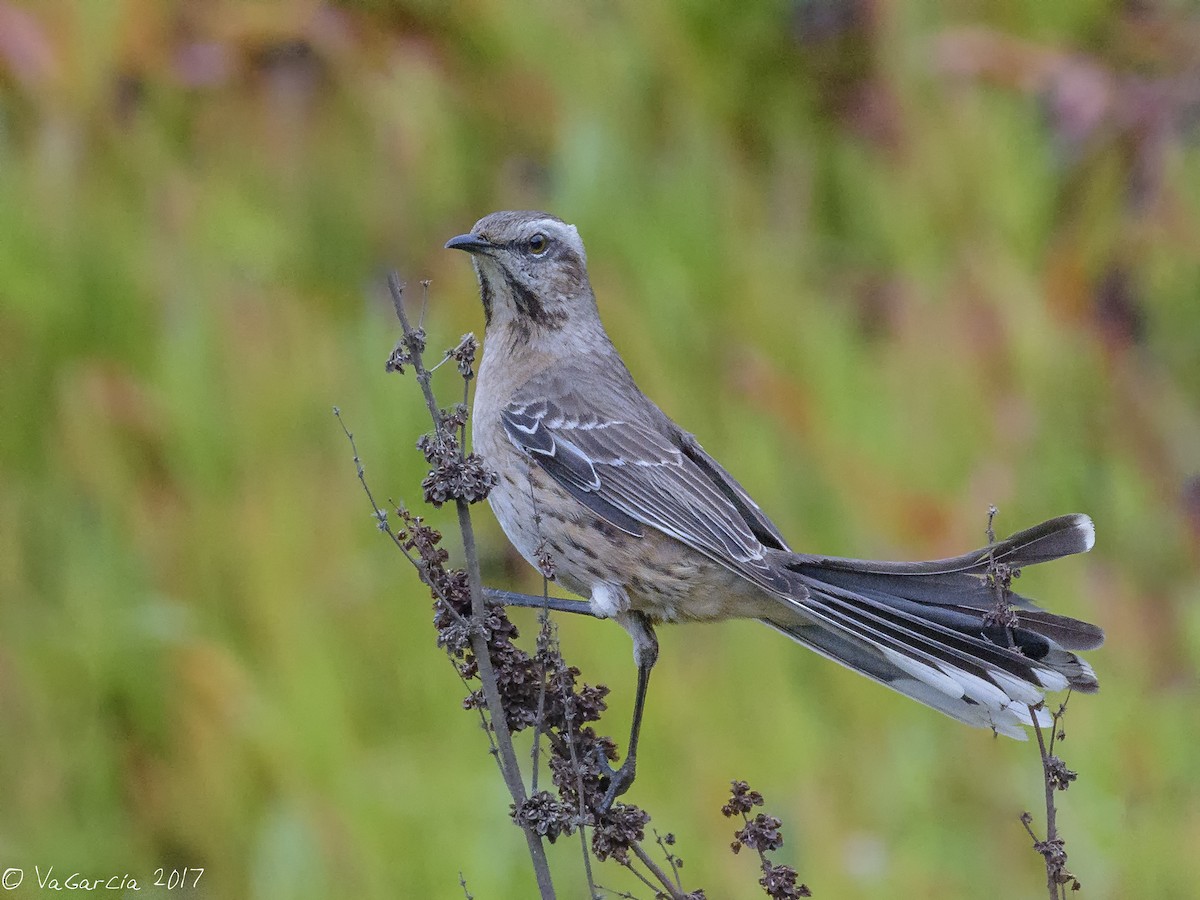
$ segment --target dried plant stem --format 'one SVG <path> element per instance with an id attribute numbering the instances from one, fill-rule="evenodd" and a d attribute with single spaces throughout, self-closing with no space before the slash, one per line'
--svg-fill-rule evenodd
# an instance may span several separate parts
<path id="1" fill-rule="evenodd" d="M 361 461 L 354 436 L 342 418 L 340 408 L 334 406 L 333 412 L 351 447 L 359 481 L 370 504 L 379 530 L 386 534 L 418 573 L 422 572 L 422 564 L 409 550 L 391 526 L 387 514 L 377 503 L 366 479 L 365 469 Z M 457 611 L 436 582 L 426 580 L 427 585 L 436 597 L 443 602 L 448 613 L 465 624 L 466 619 Z M 493 733 L 488 725 L 485 709 L 479 708 L 478 712 L 483 730 L 488 739 L 492 755 L 496 758 L 499 766 L 499 759 Z M 467 683 L 460 670 L 455 666 L 455 672 L 466 687 Z M 389 498 L 389 505 L 393 505 Z"/>
<path id="2" fill-rule="evenodd" d="M 668 841 L 673 843 L 674 839 L 673 835 L 668 834 L 667 841 L 655 830 L 656 841 L 663 852 L 668 862 L 671 867 L 672 873 L 676 886 L 682 889 L 682 884 L 677 863 L 677 858 L 674 853 L 667 845 Z"/>
<path id="3" fill-rule="evenodd" d="M 537 793 L 539 781 L 540 761 L 542 738 L 542 724 L 545 720 L 546 680 L 547 674 L 544 658 L 541 653 L 543 641 L 547 641 L 551 626 L 548 610 L 544 610 L 539 616 L 538 655 L 541 660 L 539 675 L 540 680 L 535 729 L 531 749 L 531 793 Z"/>
<path id="4" fill-rule="evenodd" d="M 1051 845 L 1058 840 L 1056 817 L 1057 812 L 1054 795 L 1054 785 L 1050 775 L 1050 754 L 1043 733 L 1043 728 L 1038 722 L 1035 711 L 1031 707 L 1031 715 L 1034 719 L 1034 727 L 1043 767 L 1046 814 L 1046 843 Z M 1065 895 L 1052 867 L 1047 858 L 1047 883 L 1050 900 L 1058 900 Z M 1054 727 L 1058 724 L 1055 720 Z"/>
<path id="5" fill-rule="evenodd" d="M 585 792 L 574 739 L 570 736 L 574 729 L 574 725 L 564 691 L 564 713 L 568 727 L 566 743 L 572 764 L 572 768 L 575 773 L 578 802 L 577 812 L 579 824 L 578 831 L 580 839 L 583 863 L 591 898 L 599 896 L 594 880 L 591 862 L 591 855 L 587 840 L 587 812 L 585 808 Z"/>
<path id="6" fill-rule="evenodd" d="M 686 900 L 685 896 L 663 869 L 656 864 L 643 847 L 640 842 L 632 842 L 631 848 L 639 859 L 662 885 L 664 891 L 674 900 Z"/>
<path id="7" fill-rule="evenodd" d="M 470 644 L 478 665 L 483 696 L 495 736 L 501 772 L 514 803 L 520 806 L 528 798 L 505 714 L 483 628 L 471 628 Z M 402 327 L 417 380 L 420 385 L 435 428 L 441 425 L 442 418 L 430 385 L 430 375 L 422 360 L 421 343 L 410 323 L 403 305 L 403 287 L 393 272 L 387 279 L 395 311 Z M 477 625 L 487 617 L 479 562 L 468 504 L 463 498 L 456 498 L 455 503 L 463 544 L 470 587 L 472 618 Z M 542 838 L 527 826 L 521 830 L 525 834 L 541 898 L 545 900 L 556 897 Z"/>
<path id="8" fill-rule="evenodd" d="M 1073 892 L 1079 890 L 1080 882 L 1067 867 L 1068 858 L 1063 840 L 1057 828 L 1057 811 L 1054 796 L 1055 790 L 1065 790 L 1077 777 L 1054 752 L 1056 739 L 1065 735 L 1061 728 L 1068 701 L 1064 701 L 1053 714 L 1049 740 L 1045 738 L 1042 727 L 1034 722 L 1042 764 L 1045 795 L 1047 830 L 1045 840 L 1039 840 L 1032 828 L 1032 816 L 1026 811 L 1020 819 L 1033 841 L 1034 849 L 1044 857 L 1047 874 L 1047 887 L 1051 900 L 1066 900 L 1068 885 Z M 1038 707 L 1031 707 L 1031 715 Z"/>
<path id="9" fill-rule="evenodd" d="M 621 864 L 644 885 L 658 894 L 658 889 L 655 885 L 649 878 L 634 867 L 632 863 L 627 860 Z"/>

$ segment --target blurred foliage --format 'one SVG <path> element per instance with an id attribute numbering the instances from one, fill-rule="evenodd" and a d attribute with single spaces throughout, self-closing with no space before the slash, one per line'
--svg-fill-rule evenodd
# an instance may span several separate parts
<path id="1" fill-rule="evenodd" d="M 775 0 L 739 9 L 713 2 L 443 3 L 194 2 L 0 3 L 0 26 L 0 865 L 149 877 L 155 867 L 205 866 L 199 897 L 460 897 L 459 871 L 478 898 L 530 897 L 532 876 L 476 718 L 457 709 L 463 688 L 434 645 L 426 592 L 374 528 L 331 406 L 342 406 L 378 493 L 414 500 L 422 470 L 412 442 L 427 426 L 417 391 L 382 371 L 397 330 L 380 284 L 387 268 L 434 281 L 425 318 L 435 350 L 482 326 L 469 266 L 440 245 L 494 208 L 547 208 L 581 227 L 605 321 L 642 385 L 742 479 L 799 548 L 847 555 L 918 558 L 979 545 L 988 503 L 1000 505 L 1002 532 L 1069 510 L 1091 512 L 1100 535 L 1093 555 L 1024 574 L 1022 590 L 1108 628 L 1109 645 L 1092 656 L 1104 690 L 1071 703 L 1065 757 L 1079 775 L 1059 818 L 1086 897 L 1194 897 L 1200 810 L 1196 741 L 1200 728 L 1200 19 L 1190 4 L 1151 0 L 1008 3 Z M 718 812 L 731 778 L 749 778 L 788 828 L 782 853 L 820 896 L 1037 897 L 1044 877 L 1016 816 L 1041 802 L 1036 749 L 967 729 L 853 676 L 751 623 L 665 629 L 633 798 L 678 837 L 688 883 L 717 897 L 754 895 L 754 862 L 725 852 L 731 826 Z M 607 623 L 562 621 L 564 654 L 613 690 L 612 733 L 624 731 L 634 677 L 627 636 Z M 491 582 L 529 588 L 535 583 L 480 509 Z M 578 847 L 569 841 L 552 852 L 562 896 L 583 896 Z M 601 882 L 637 889 L 606 866 Z"/>

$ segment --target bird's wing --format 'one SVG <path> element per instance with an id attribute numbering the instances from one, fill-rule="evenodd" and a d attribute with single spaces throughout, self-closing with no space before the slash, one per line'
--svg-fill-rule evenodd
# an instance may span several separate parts
<path id="1" fill-rule="evenodd" d="M 510 440 L 544 469 L 561 487 L 602 518 L 632 536 L 642 536 L 647 526 L 671 536 L 773 592 L 794 592 L 794 580 L 767 561 L 767 546 L 785 549 L 781 536 L 744 491 L 691 437 L 677 430 L 664 418 L 661 424 L 631 403 L 623 414 L 619 403 L 602 404 L 602 400 L 550 378 L 525 386 L 501 413 L 501 421 Z"/>
<path id="2" fill-rule="evenodd" d="M 702 447 L 693 435 L 675 428 L 673 435 L 684 455 L 712 481 L 735 507 L 738 513 L 761 543 L 768 547 L 785 551 L 789 550 L 786 540 L 778 529 L 741 485 L 712 457 Z"/>

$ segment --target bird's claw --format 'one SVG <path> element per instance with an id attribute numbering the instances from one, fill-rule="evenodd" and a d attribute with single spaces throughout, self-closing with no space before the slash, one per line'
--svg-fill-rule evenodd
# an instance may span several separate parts
<path id="1" fill-rule="evenodd" d="M 620 768 L 614 769 L 602 749 L 597 748 L 596 763 L 601 772 L 601 778 L 608 778 L 608 785 L 604 795 L 596 810 L 597 816 L 602 816 L 608 813 L 617 798 L 627 792 L 634 781 L 636 770 L 636 757 L 632 755 L 627 756 Z"/>

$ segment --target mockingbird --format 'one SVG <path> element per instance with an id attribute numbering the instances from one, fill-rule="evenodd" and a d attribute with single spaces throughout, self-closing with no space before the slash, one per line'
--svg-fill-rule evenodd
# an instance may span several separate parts
<path id="1" fill-rule="evenodd" d="M 654 624 L 755 618 L 824 656 L 967 724 L 1023 739 L 1033 714 L 1050 721 L 1040 704 L 1046 690 L 1097 691 L 1098 683 L 1090 665 L 1071 651 L 1098 648 L 1105 637 L 1097 626 L 1043 611 L 1023 596 L 1010 595 L 1011 613 L 998 604 L 994 573 L 1087 551 L 1094 545 L 1094 527 L 1087 515 L 1063 515 L 959 558 L 922 562 L 877 562 L 797 553 L 738 482 L 639 390 L 601 323 L 586 267 L 586 254 L 576 228 L 546 213 L 501 211 L 487 216 L 445 246 L 471 253 L 486 318 L 485 342 L 472 415 L 474 447 L 499 473 L 489 501 L 507 537 L 530 563 L 547 551 L 554 561 L 557 582 L 589 600 L 593 614 L 614 619 L 632 635 L 638 680 L 629 746 L 621 769 L 609 772 L 605 809 L 633 782 L 639 729 L 649 676 L 658 654 Z"/>

